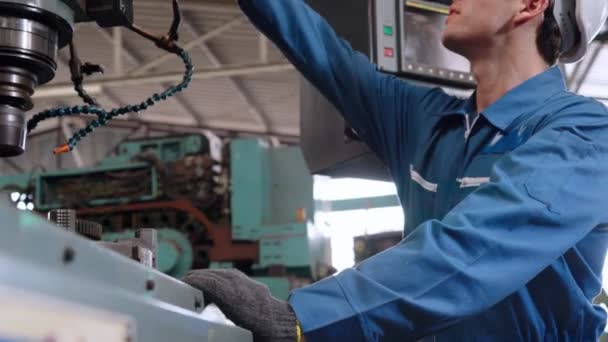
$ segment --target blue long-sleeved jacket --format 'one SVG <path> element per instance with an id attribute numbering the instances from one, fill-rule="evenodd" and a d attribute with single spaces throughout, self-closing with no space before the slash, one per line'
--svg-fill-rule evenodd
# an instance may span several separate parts
<path id="1" fill-rule="evenodd" d="M 253 23 L 277 45 L 300 72 L 335 105 L 369 146 L 387 165 L 396 184 L 406 215 L 405 239 L 398 245 L 352 268 L 305 288 L 294 291 L 289 300 L 301 323 L 309 341 L 409 341 L 431 336 L 435 341 L 589 341 L 597 339 L 606 322 L 606 313 L 591 302 L 601 289 L 601 273 L 608 241 L 608 120 L 606 109 L 599 103 L 567 92 L 560 69 L 552 68 L 517 87 L 479 114 L 476 122 L 469 122 L 469 114 L 475 112 L 475 99 L 462 100 L 449 96 L 439 89 L 416 86 L 377 71 L 365 56 L 354 51 L 336 35 L 327 23 L 301 0 L 239 0 L 240 6 Z"/>

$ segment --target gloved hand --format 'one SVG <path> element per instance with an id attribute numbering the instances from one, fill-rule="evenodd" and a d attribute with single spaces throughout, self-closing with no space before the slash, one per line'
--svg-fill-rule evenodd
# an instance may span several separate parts
<path id="1" fill-rule="evenodd" d="M 255 281 L 238 270 L 228 269 L 224 270 L 198 270 L 189 272 L 182 281 L 202 291 L 206 302 L 210 302 L 216 304 L 226 317 L 239 326 L 251 331 L 256 342 L 299 342 L 299 329 L 296 315 L 287 302 L 274 298 L 266 285 Z"/>

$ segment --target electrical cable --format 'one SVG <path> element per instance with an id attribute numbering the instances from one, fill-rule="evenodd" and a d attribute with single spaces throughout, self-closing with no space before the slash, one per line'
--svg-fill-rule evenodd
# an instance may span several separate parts
<path id="1" fill-rule="evenodd" d="M 78 58 L 74 44 L 70 42 L 70 51 L 71 57 L 70 66 L 74 88 L 77 93 L 87 105 L 57 108 L 43 111 L 36 114 L 27 122 L 27 132 L 34 130 L 40 122 L 48 119 L 68 116 L 85 115 L 94 115 L 98 117 L 88 123 L 85 127 L 76 131 L 66 143 L 53 149 L 53 154 L 62 154 L 73 150 L 78 144 L 83 139 L 96 129 L 105 125 L 115 117 L 129 113 L 138 113 L 146 110 L 159 102 L 164 101 L 187 88 L 192 81 L 194 66 L 191 58 L 187 51 L 177 45 L 179 27 L 181 20 L 181 15 L 179 9 L 178 0 L 173 0 L 173 22 L 168 34 L 164 36 L 156 36 L 131 23 L 128 28 L 147 39 L 151 40 L 160 48 L 168 52 L 179 56 L 184 64 L 185 68 L 183 79 L 178 85 L 173 85 L 161 93 L 156 93 L 138 104 L 114 108 L 108 112 L 98 104 L 96 100 L 87 94 L 82 84 L 84 74 L 89 75 L 96 72 L 103 72 L 103 69 L 99 66 L 88 63 L 82 64 Z"/>
<path id="2" fill-rule="evenodd" d="M 184 63 L 186 70 L 182 81 L 178 84 L 170 87 L 160 94 L 154 94 L 139 104 L 133 105 L 128 105 L 113 109 L 109 112 L 100 107 L 88 105 L 68 107 L 46 110 L 35 115 L 29 120 L 27 125 L 28 133 L 34 129 L 41 121 L 52 118 L 88 114 L 96 115 L 98 118 L 88 123 L 86 127 L 79 130 L 65 144 L 54 149 L 54 154 L 64 153 L 72 150 L 80 141 L 97 128 L 105 125 L 115 117 L 129 113 L 136 113 L 144 111 L 153 106 L 159 102 L 164 101 L 187 88 L 192 80 L 194 68 L 191 58 L 187 52 L 180 48 L 177 53 Z"/>

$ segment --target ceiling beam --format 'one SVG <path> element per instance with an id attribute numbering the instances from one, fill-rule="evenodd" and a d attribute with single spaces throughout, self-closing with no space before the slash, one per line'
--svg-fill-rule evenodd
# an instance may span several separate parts
<path id="1" fill-rule="evenodd" d="M 243 83 L 235 77 L 228 77 L 227 80 L 230 85 L 233 89 L 240 100 L 246 104 L 249 112 L 257 122 L 265 131 L 269 131 L 271 129 L 269 119 L 267 113 L 265 113 L 261 107 L 259 107 L 247 92 Z M 198 43 L 199 48 L 215 68 L 221 68 L 223 65 L 219 58 L 205 42 Z M 194 36 L 200 36 L 201 34 L 191 23 L 188 19 L 183 18 L 183 27 Z"/>
<path id="2" fill-rule="evenodd" d="M 107 32 L 102 29 L 98 27 L 97 31 L 106 39 L 111 42 L 113 47 L 114 69 L 115 75 L 124 75 L 124 69 L 123 56 L 130 53 L 129 51 L 125 51 L 124 45 L 123 32 L 120 27 L 114 27 L 112 30 L 112 35 L 110 36 Z"/>
<path id="3" fill-rule="evenodd" d="M 112 107 L 121 107 L 127 104 L 118 96 L 114 93 L 115 92 L 107 87 L 105 88 L 104 89 L 104 93 L 107 98 L 115 104 L 116 105 Z M 135 113 L 127 113 L 126 116 L 127 119 L 135 119 L 137 118 L 137 114 Z"/>
<path id="4" fill-rule="evenodd" d="M 228 30 L 245 22 L 245 16 L 239 15 L 228 21 L 185 44 L 179 44 L 186 51 L 190 51 L 201 43 L 209 40 L 219 35 Z M 128 74 L 132 76 L 136 76 L 144 74 L 147 71 L 162 64 L 169 59 L 176 56 L 171 53 L 166 53 L 152 59 L 149 61 L 129 71 Z"/>
<path id="5" fill-rule="evenodd" d="M 14 170 L 20 173 L 25 173 L 25 169 L 24 168 L 20 166 L 9 158 L 1 158 L 2 161 Z"/>
<path id="6" fill-rule="evenodd" d="M 234 1 L 227 3 L 213 3 L 196 0 L 180 0 L 180 9 L 184 11 L 213 12 L 220 13 L 237 14 L 241 13 L 240 7 L 236 6 Z M 172 6 L 171 2 L 165 1 L 135 1 L 135 10 L 141 8 L 162 9 L 168 11 L 172 11 Z"/>
<path id="7" fill-rule="evenodd" d="M 143 59 L 137 56 L 133 49 L 124 41 L 120 40 L 119 43 L 115 38 L 115 36 L 111 35 L 106 31 L 98 26 L 97 30 L 102 37 L 108 42 L 112 44 L 120 43 L 121 47 L 118 49 L 114 44 L 114 51 L 118 50 L 121 51 L 122 55 L 128 59 L 133 64 L 137 65 L 141 64 Z M 188 101 L 185 98 L 182 94 L 176 94 L 174 98 L 177 102 L 198 124 L 202 124 L 203 122 L 202 116 L 198 109 L 196 108 Z M 172 84 L 166 82 L 161 85 L 165 88 L 169 88 Z M 117 57 L 115 54 L 115 58 Z"/>
<path id="8" fill-rule="evenodd" d="M 74 88 L 73 83 L 64 83 L 66 87 L 50 89 L 50 91 L 42 89 L 45 87 L 38 87 L 32 97 L 35 99 L 46 98 L 64 98 L 68 96 L 75 97 L 79 97 Z M 83 85 L 85 85 L 85 89 L 90 96 L 104 95 L 110 97 L 106 89 L 100 86 L 86 86 L 87 82 L 85 78 Z M 70 70 L 70 63 L 71 56 L 66 56 L 60 51 L 57 55 L 57 59 L 62 65 L 58 66 Z M 105 37 L 104 35 L 105 40 L 109 37 L 109 41 L 112 45 L 117 42 L 116 38 L 111 36 Z M 97 31 L 102 31 L 100 27 L 96 25 L 92 25 Z M 62 49 L 67 53 L 68 49 Z M 113 101 L 117 105 L 119 102 Z M 62 129 L 59 125 L 57 129 Z M 120 40 L 122 40 L 121 36 Z"/>
<path id="9" fill-rule="evenodd" d="M 230 65 L 225 65 L 221 68 L 210 68 L 200 69 L 193 73 L 193 80 L 206 80 L 220 78 L 239 76 L 254 75 L 266 73 L 273 73 L 289 71 L 294 71 L 293 64 L 281 62 L 282 63 L 254 64 Z M 135 76 L 107 77 L 87 82 L 85 89 L 88 87 L 105 86 L 133 86 L 147 84 L 153 84 L 163 82 L 181 82 L 184 73 L 170 72 L 151 75 Z M 52 91 L 57 94 L 64 90 L 68 94 L 73 93 L 71 83 L 66 83 L 44 86 L 39 88 L 48 91 Z"/>
<path id="10" fill-rule="evenodd" d="M 269 42 L 267 38 L 264 34 L 260 33 L 258 35 L 258 41 L 259 57 L 260 63 L 268 63 L 269 47 Z"/>

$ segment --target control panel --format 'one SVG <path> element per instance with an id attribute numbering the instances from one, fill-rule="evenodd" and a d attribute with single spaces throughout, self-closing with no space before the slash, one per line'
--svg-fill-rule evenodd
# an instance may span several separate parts
<path id="1" fill-rule="evenodd" d="M 375 19 L 373 24 L 375 29 L 375 55 L 377 64 L 381 70 L 389 72 L 399 72 L 399 59 L 397 55 L 398 47 L 398 18 L 396 14 L 398 8 L 393 1 L 375 1 L 373 5 L 374 7 L 374 17 Z"/>
<path id="2" fill-rule="evenodd" d="M 373 20 L 373 49 L 371 57 L 380 70 L 398 75 L 405 78 L 409 78 L 461 88 L 472 88 L 475 84 L 473 76 L 470 72 L 470 63 L 463 57 L 450 51 L 442 45 L 441 36 L 445 26 L 445 21 L 449 11 L 450 0 L 379 0 L 372 1 L 373 9 L 371 16 Z"/>
<path id="3" fill-rule="evenodd" d="M 443 88 L 447 93 L 462 97 L 470 95 L 476 84 L 470 70 L 470 63 L 463 57 L 443 47 L 442 36 L 452 0 L 307 0 L 308 4 L 326 19 L 339 36 L 347 41 L 353 49 L 367 56 L 380 72 L 393 75 L 414 84 Z M 391 179 L 385 165 L 372 153 L 333 105 L 306 79 L 302 78 L 300 92 L 301 145 L 308 167 L 312 173 L 338 177 L 352 177 L 387 180 Z"/>

